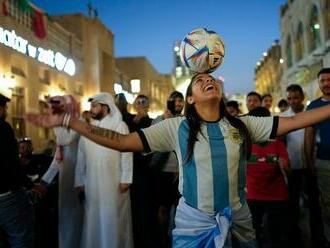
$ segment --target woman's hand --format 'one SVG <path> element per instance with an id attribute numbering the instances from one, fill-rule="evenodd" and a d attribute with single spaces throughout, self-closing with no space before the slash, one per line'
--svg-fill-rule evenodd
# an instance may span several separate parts
<path id="1" fill-rule="evenodd" d="M 63 113 L 54 114 L 50 113 L 46 113 L 48 114 L 27 114 L 26 116 L 27 120 L 37 126 L 48 128 L 56 127 L 57 126 L 61 126 L 63 122 L 63 119 L 65 114 Z"/>

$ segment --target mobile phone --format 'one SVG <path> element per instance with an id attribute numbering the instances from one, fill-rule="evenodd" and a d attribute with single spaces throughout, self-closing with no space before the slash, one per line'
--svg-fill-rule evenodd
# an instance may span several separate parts
<path id="1" fill-rule="evenodd" d="M 168 100 L 167 103 L 167 108 L 174 116 L 175 114 L 175 101 L 173 100 Z"/>

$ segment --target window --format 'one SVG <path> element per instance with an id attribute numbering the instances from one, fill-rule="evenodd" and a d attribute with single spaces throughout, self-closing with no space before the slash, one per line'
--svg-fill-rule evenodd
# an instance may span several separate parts
<path id="1" fill-rule="evenodd" d="M 11 66 L 11 70 L 12 74 L 14 74 L 25 78 L 26 76 L 24 72 L 21 68 L 15 66 Z"/>
<path id="2" fill-rule="evenodd" d="M 45 139 L 49 139 L 50 137 L 50 129 L 48 128 L 42 128 L 39 133 L 39 137 Z M 46 113 L 48 106 L 46 102 L 44 101 L 39 101 L 39 112 L 42 113 Z"/>
<path id="3" fill-rule="evenodd" d="M 25 129 L 24 110 L 25 112 L 24 105 L 24 88 L 18 87 L 14 87 L 16 88 L 13 88 L 11 101 L 10 103 L 11 107 L 12 119 L 12 123 L 14 131 L 16 137 L 19 138 L 25 137 Z"/>
<path id="4" fill-rule="evenodd" d="M 318 10 L 316 6 L 314 4 L 311 11 L 311 12 L 308 30 L 309 49 L 309 51 L 313 51 L 314 50 L 321 45 L 320 28 L 320 23 L 318 17 Z"/>
<path id="5" fill-rule="evenodd" d="M 325 23 L 326 31 L 326 38 L 329 39 L 330 39 L 330 0 L 326 0 L 324 12 Z"/>
<path id="6" fill-rule="evenodd" d="M 46 69 L 42 68 L 40 68 L 39 71 L 39 82 L 45 84 L 49 85 L 51 80 L 50 73 L 50 71 Z"/>
<path id="7" fill-rule="evenodd" d="M 32 24 L 31 11 L 22 11 L 19 7 L 19 1 L 15 0 L 9 0 L 8 3 L 9 3 L 8 8 L 9 6 L 9 16 L 10 16 L 14 19 L 21 24 L 22 24 L 29 29 L 33 28 L 32 27 Z"/>
<path id="8" fill-rule="evenodd" d="M 80 82 L 76 82 L 75 93 L 78 95 L 82 96 L 83 94 L 83 84 Z"/>
<path id="9" fill-rule="evenodd" d="M 291 38 L 290 35 L 287 39 L 285 50 L 286 56 L 287 68 L 290 68 L 292 65 L 292 51 Z"/>
<path id="10" fill-rule="evenodd" d="M 303 32 L 303 26 L 301 22 L 300 22 L 297 29 L 295 44 L 295 55 L 296 61 L 300 61 L 302 59 L 304 51 L 304 47 Z"/>

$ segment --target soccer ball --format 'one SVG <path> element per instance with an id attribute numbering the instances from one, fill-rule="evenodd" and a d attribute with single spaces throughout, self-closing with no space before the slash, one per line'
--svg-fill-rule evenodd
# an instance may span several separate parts
<path id="1" fill-rule="evenodd" d="M 224 44 L 222 40 L 218 34 L 213 31 L 209 30 L 205 28 L 199 28 L 192 31 L 185 36 L 181 43 L 180 50 L 180 57 L 183 64 L 189 68 L 192 72 L 197 73 L 208 73 L 212 72 L 220 66 L 223 60 L 225 52 Z"/>

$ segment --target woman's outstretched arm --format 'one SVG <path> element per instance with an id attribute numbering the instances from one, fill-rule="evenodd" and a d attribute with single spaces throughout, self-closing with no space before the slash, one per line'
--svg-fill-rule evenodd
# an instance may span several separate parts
<path id="1" fill-rule="evenodd" d="M 280 136 L 285 134 L 291 131 L 307 127 L 323 121 L 329 118 L 330 118 L 330 105 L 326 105 L 315 109 L 299 113 L 294 116 L 290 117 L 280 117 L 277 132 L 277 136 Z"/>
<path id="2" fill-rule="evenodd" d="M 138 133 L 134 132 L 126 135 L 118 133 L 114 131 L 94 126 L 87 123 L 79 120 L 75 118 L 70 118 L 66 123 L 66 127 L 73 129 L 81 135 L 101 145 L 115 150 L 122 151 L 143 151 L 143 144 Z M 46 127 L 50 127 L 61 126 L 66 115 L 62 114 L 46 114 L 42 115 L 38 114 L 28 114 L 27 117 L 28 120 L 38 126 Z"/>

